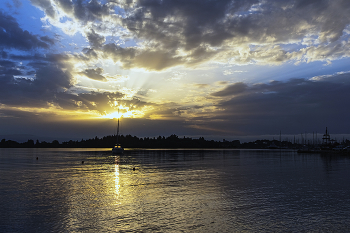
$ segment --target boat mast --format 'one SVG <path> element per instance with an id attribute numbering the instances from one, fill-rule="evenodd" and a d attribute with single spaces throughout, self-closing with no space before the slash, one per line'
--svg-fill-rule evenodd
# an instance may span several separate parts
<path id="1" fill-rule="evenodd" d="M 118 145 L 119 132 L 119 119 L 118 117 L 117 131 L 117 147 L 119 144 Z"/>
<path id="2" fill-rule="evenodd" d="M 117 144 L 116 144 L 118 148 L 119 144 L 118 142 L 119 134 L 119 109 L 118 107 L 118 112 L 117 125 Z"/>

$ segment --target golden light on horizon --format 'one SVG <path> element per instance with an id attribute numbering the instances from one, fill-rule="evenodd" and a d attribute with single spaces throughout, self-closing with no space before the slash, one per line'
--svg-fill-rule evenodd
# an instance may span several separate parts
<path id="1" fill-rule="evenodd" d="M 117 111 L 103 115 L 102 114 L 101 118 L 114 119 L 127 118 L 140 118 L 144 117 L 145 113 L 143 110 L 130 110 L 130 107 L 119 105 Z"/>
<path id="2" fill-rule="evenodd" d="M 101 116 L 101 118 L 113 119 L 117 119 L 122 117 L 123 115 L 122 113 L 115 112 Z"/>
<path id="3" fill-rule="evenodd" d="M 50 104 L 49 107 L 25 107 L 9 106 L 2 104 L 0 106 L 1 111 L 2 110 L 8 110 L 16 112 L 29 113 L 33 115 L 39 116 L 40 115 L 42 119 L 42 120 L 49 121 L 62 121 L 75 120 L 94 119 L 100 115 L 99 111 L 93 110 L 84 111 L 82 110 L 66 110 L 54 105 Z"/>

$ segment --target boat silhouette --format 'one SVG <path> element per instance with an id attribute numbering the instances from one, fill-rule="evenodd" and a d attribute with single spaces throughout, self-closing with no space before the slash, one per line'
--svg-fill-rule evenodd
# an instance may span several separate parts
<path id="1" fill-rule="evenodd" d="M 118 117 L 117 132 L 117 142 L 114 147 L 113 149 L 112 147 L 112 153 L 115 154 L 122 154 L 124 152 L 124 148 L 122 148 L 122 146 L 118 143 L 119 135 L 119 119 Z"/>

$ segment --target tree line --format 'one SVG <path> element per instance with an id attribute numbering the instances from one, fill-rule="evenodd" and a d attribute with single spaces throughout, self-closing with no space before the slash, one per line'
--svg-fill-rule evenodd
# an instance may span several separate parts
<path id="1" fill-rule="evenodd" d="M 301 147 L 305 144 L 293 143 L 287 140 L 283 141 L 275 140 L 257 140 L 250 142 L 246 142 L 242 143 L 238 140 L 228 141 L 224 139 L 223 141 L 206 140 L 202 137 L 195 139 L 188 137 L 179 137 L 174 134 L 167 137 L 162 136 L 154 137 L 139 137 L 128 135 L 118 135 L 118 143 L 122 145 L 125 148 L 236 148 L 259 149 L 271 149 L 273 144 L 277 148 L 292 148 L 296 149 Z M 21 143 L 11 140 L 2 139 L 0 142 L 0 148 L 113 148 L 117 141 L 117 135 L 111 135 L 100 138 L 97 137 L 85 140 L 83 139 L 74 141 L 74 140 L 65 141 L 61 143 L 57 140 L 50 142 L 35 140 L 30 139 L 26 142 Z M 346 140 L 341 143 L 345 146 L 350 146 L 350 140 Z M 336 142 L 333 146 L 341 144 Z"/>
<path id="2" fill-rule="evenodd" d="M 239 140 L 228 141 L 224 140 L 223 141 L 205 140 L 203 136 L 198 139 L 194 139 L 187 137 L 181 138 L 174 134 L 167 137 L 162 136 L 154 137 L 153 138 L 149 137 L 140 138 L 135 136 L 127 135 L 118 135 L 118 143 L 122 145 L 122 147 L 127 148 L 237 148 L 241 145 Z M 57 140 L 50 142 L 35 140 L 30 139 L 26 142 L 21 143 L 11 140 L 2 139 L 0 142 L 0 148 L 113 148 L 117 141 L 117 135 L 111 135 L 100 138 L 96 137 L 91 139 L 83 140 L 85 139 L 73 141 L 73 140 L 65 141 L 61 143 Z"/>

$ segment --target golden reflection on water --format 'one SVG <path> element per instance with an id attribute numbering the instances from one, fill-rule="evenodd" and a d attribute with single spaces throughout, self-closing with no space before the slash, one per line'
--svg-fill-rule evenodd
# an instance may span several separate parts
<path id="1" fill-rule="evenodd" d="M 119 164 L 117 163 L 117 159 L 116 157 L 116 162 L 114 167 L 115 173 L 115 191 L 117 198 L 119 197 L 120 187 L 120 179 L 119 175 L 120 177 L 119 170 Z"/>
<path id="2" fill-rule="evenodd" d="M 143 167 L 134 160 L 118 156 L 110 158 L 102 157 L 93 157 L 89 160 L 85 160 L 84 166 L 80 164 L 73 167 L 67 167 L 67 172 L 71 175 L 62 177 L 66 188 L 65 196 L 66 200 L 65 229 L 72 231 L 78 231 L 82 229 L 95 229 L 106 232 L 118 230 L 129 231 L 141 231 L 146 228 L 151 231 L 167 227 L 181 230 L 203 226 L 210 230 L 213 226 L 219 229 L 223 220 L 213 220 L 212 212 L 220 212 L 220 204 L 213 204 L 213 200 L 218 200 L 220 192 L 216 182 L 206 182 L 211 178 L 216 177 L 215 170 L 195 169 L 184 170 L 174 169 L 166 163 L 161 167 L 155 166 Z M 61 169 L 56 175 L 63 174 Z M 210 220 L 210 226 L 205 225 Z M 63 190 L 63 186 L 58 189 Z"/>

